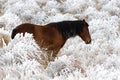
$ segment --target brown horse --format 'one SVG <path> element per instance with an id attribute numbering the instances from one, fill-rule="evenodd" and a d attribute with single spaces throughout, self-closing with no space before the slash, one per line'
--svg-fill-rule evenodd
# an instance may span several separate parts
<path id="1" fill-rule="evenodd" d="M 84 20 L 76 20 L 74 21 L 66 21 L 58 22 L 50 23 L 46 25 L 43 26 L 31 24 L 28 23 L 22 24 L 16 27 L 12 32 L 12 37 L 11 35 L 12 39 L 13 39 L 17 33 L 21 33 L 25 34 L 25 32 L 32 33 L 34 37 L 34 38 L 39 46 L 43 48 L 47 48 L 47 50 L 51 52 L 52 50 L 53 54 L 53 55 L 51 56 L 56 57 L 57 54 L 61 48 L 62 48 L 68 38 L 69 39 L 71 37 L 73 37 L 77 35 L 79 35 L 82 39 L 87 44 L 91 42 L 91 37 L 89 33 L 88 27 L 88 23 Z"/>

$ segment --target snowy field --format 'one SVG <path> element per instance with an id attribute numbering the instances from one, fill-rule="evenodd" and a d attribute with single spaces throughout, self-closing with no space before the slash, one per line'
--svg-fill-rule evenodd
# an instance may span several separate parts
<path id="1" fill-rule="evenodd" d="M 65 20 L 80 20 L 84 19 L 88 22 L 89 26 L 90 33 L 92 38 L 92 43 L 87 45 L 77 36 L 74 38 L 69 39 L 64 46 L 60 51 L 57 58 L 53 61 L 50 62 L 46 68 L 47 57 L 46 59 L 45 55 L 43 55 L 47 53 L 41 51 L 41 50 L 35 42 L 31 34 L 26 34 L 24 38 L 22 35 L 17 35 L 14 40 L 11 40 L 8 45 L 4 44 L 3 48 L 0 49 L 0 80 L 120 80 L 120 0 L 0 0 L 0 33 L 10 35 L 13 28 L 22 23 L 26 23 L 27 22 L 37 24 L 46 24 L 51 22 L 55 22 Z M 44 60 L 41 58 L 45 57 L 45 59 Z"/>

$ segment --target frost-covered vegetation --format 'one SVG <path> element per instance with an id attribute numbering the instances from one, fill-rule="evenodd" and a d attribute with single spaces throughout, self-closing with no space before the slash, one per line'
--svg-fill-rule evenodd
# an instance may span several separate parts
<path id="1" fill-rule="evenodd" d="M 23 37 L 22 35 L 17 35 L 14 40 L 11 40 L 7 46 L 4 41 L 3 48 L 0 49 L 0 80 L 120 80 L 120 1 L 118 0 L 0 0 L 0 33 L 11 35 L 11 32 L 13 28 L 22 23 L 26 23 L 27 22 L 37 24 L 46 24 L 51 22 L 55 22 L 65 20 L 80 20 L 85 19 L 89 24 L 90 33 L 92 38 L 92 43 L 88 45 L 87 45 L 77 36 L 74 38 L 69 39 L 64 46 L 60 51 L 58 57 L 54 59 L 56 60 L 50 62 L 46 68 L 47 57 L 45 55 L 46 53 L 41 50 L 35 42 L 31 34 L 27 34 Z"/>

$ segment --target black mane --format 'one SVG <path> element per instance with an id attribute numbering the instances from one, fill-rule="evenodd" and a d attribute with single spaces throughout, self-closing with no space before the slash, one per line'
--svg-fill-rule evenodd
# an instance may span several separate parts
<path id="1" fill-rule="evenodd" d="M 62 34 L 65 38 L 68 38 L 73 37 L 79 34 L 79 33 L 82 29 L 83 23 L 83 21 L 77 20 L 75 21 L 65 21 L 54 23 L 53 24 L 57 25 L 55 26 Z"/>

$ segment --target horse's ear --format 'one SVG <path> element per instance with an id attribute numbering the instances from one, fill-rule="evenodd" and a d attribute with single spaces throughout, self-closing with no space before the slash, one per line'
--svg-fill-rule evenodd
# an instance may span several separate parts
<path id="1" fill-rule="evenodd" d="M 83 19 L 83 22 L 85 22 L 85 19 Z"/>

